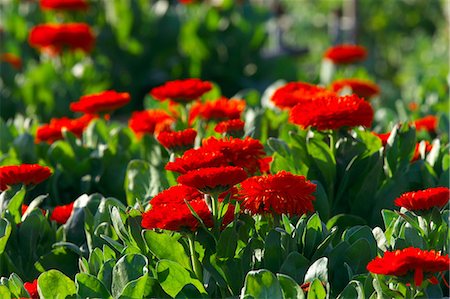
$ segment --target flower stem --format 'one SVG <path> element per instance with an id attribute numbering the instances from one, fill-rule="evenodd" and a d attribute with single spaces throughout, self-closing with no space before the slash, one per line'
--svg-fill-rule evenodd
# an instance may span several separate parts
<path id="1" fill-rule="evenodd" d="M 199 260 L 198 259 L 195 249 L 195 241 L 194 236 L 192 233 L 188 233 L 187 235 L 189 246 L 190 255 L 192 267 L 197 277 L 200 281 L 203 281 L 203 276 L 202 267 Z"/>

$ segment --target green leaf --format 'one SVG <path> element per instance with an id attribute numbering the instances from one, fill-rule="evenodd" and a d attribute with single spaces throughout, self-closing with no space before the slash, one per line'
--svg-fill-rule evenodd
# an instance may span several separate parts
<path id="1" fill-rule="evenodd" d="M 128 205 L 133 206 L 137 201 L 140 205 L 144 205 L 147 200 L 152 196 L 156 195 L 161 189 L 160 172 L 153 166 L 149 163 L 145 161 L 141 160 L 133 160 L 129 162 L 127 167 L 124 185 Z"/>
<path id="2" fill-rule="evenodd" d="M 185 268 L 190 270 L 191 266 L 190 259 L 181 243 L 179 243 L 179 235 L 171 235 L 167 233 L 159 233 L 152 230 L 143 230 L 143 236 L 145 241 L 149 249 L 158 259 L 163 260 L 170 260 L 178 263 Z"/>
<path id="3" fill-rule="evenodd" d="M 327 294 L 326 295 L 326 291 L 322 283 L 318 278 L 314 279 L 310 285 L 307 296 L 307 299 L 325 299 Z"/>
<path id="4" fill-rule="evenodd" d="M 26 191 L 26 187 L 22 185 L 22 187 L 9 201 L 6 209 L 14 218 L 15 223 L 20 223 L 21 219 L 21 208 L 25 195 Z"/>
<path id="5" fill-rule="evenodd" d="M 60 271 L 52 269 L 48 271 L 41 274 L 38 279 L 38 290 L 40 297 L 45 298 L 56 298 L 54 299 L 63 298 L 76 294 L 77 290 L 74 282 Z"/>
<path id="6" fill-rule="evenodd" d="M 290 277 L 286 275 L 281 274 L 277 274 L 277 278 L 280 284 L 283 294 L 283 298 L 289 299 L 291 298 L 302 299 L 306 298 L 301 288 L 297 282 Z"/>
<path id="7" fill-rule="evenodd" d="M 365 298 L 364 289 L 364 288 L 361 282 L 354 280 L 352 280 L 344 289 L 339 295 L 336 299 L 341 299 L 352 298 L 363 299 Z"/>
<path id="8" fill-rule="evenodd" d="M 67 250 L 66 248 L 62 247 L 57 247 L 48 253 L 41 256 L 35 264 L 35 268 L 41 272 L 52 269 L 57 269 L 70 276 L 70 277 L 74 277 L 78 270 L 78 264 L 79 255 L 75 253 L 71 250 Z"/>
<path id="9" fill-rule="evenodd" d="M 318 138 L 314 137 L 309 139 L 307 143 L 307 150 L 310 156 L 312 157 L 315 164 L 325 180 L 326 186 L 330 188 L 334 185 L 334 181 L 336 176 L 336 161 L 334 155 L 331 150 L 329 146 L 323 141 Z"/>
<path id="10" fill-rule="evenodd" d="M 280 269 L 280 273 L 286 274 L 295 279 L 297 283 L 301 283 L 304 281 L 304 277 L 310 265 L 310 261 L 303 256 L 299 253 L 293 250 L 287 257 L 283 263 Z"/>
<path id="11" fill-rule="evenodd" d="M 283 298 L 283 293 L 279 282 L 273 273 L 267 270 L 263 269 L 259 270 L 250 271 L 247 275 L 245 279 L 244 286 L 241 292 L 241 297 L 245 298 L 272 299 Z"/>
<path id="12" fill-rule="evenodd" d="M 145 293 L 148 274 L 146 274 L 135 280 L 129 282 L 125 287 L 122 292 L 122 293 L 119 298 L 122 299 L 128 299 L 143 298 Z"/>
<path id="13" fill-rule="evenodd" d="M 345 261 L 351 268 L 354 274 L 359 274 L 367 272 L 366 268 L 367 264 L 376 256 L 371 254 L 372 251 L 376 250 L 376 243 L 371 246 L 367 240 L 363 238 L 356 240 L 353 244 L 350 245 L 345 254 Z"/>
<path id="14" fill-rule="evenodd" d="M 310 266 L 305 275 L 305 279 L 304 280 L 305 282 L 312 281 L 317 278 L 321 281 L 326 282 L 328 281 L 328 259 L 327 257 L 323 257 L 317 260 Z"/>
<path id="15" fill-rule="evenodd" d="M 237 242 L 238 236 L 236 232 L 234 227 L 227 227 L 226 229 L 221 232 L 218 243 L 217 248 L 217 252 L 216 256 L 219 258 L 232 258 L 234 257 L 237 246 Z"/>
<path id="16" fill-rule="evenodd" d="M 265 240 L 264 251 L 264 257 L 263 259 L 264 263 L 264 267 L 275 273 L 278 272 L 283 262 L 283 250 L 281 244 L 281 233 L 275 230 L 271 230 L 268 234 Z"/>
<path id="17" fill-rule="evenodd" d="M 3 285 L 0 285 L 0 297 L 3 298 L 11 298 L 11 293 L 7 286 Z"/>
<path id="18" fill-rule="evenodd" d="M 4 252 L 5 248 L 11 233 L 12 228 L 8 220 L 4 218 L 1 218 L 0 221 L 0 255 Z"/>
<path id="19" fill-rule="evenodd" d="M 91 297 L 98 298 L 111 298 L 111 295 L 101 281 L 94 276 L 86 273 L 78 273 L 75 278 L 75 282 L 77 286 L 77 295 L 83 298 Z"/>
<path id="20" fill-rule="evenodd" d="M 271 137 L 267 140 L 267 144 L 271 150 L 272 149 L 275 152 L 279 153 L 281 156 L 287 158 L 291 156 L 290 150 L 288 145 L 283 140 Z"/>
<path id="21" fill-rule="evenodd" d="M 128 283 L 141 277 L 147 273 L 147 258 L 140 254 L 128 254 L 119 259 L 113 269 L 112 278 L 112 284 L 111 288 L 112 294 L 116 299 L 121 294 Z"/>
<path id="22" fill-rule="evenodd" d="M 186 286 L 190 284 L 194 286 L 201 294 L 206 294 L 206 290 L 205 290 L 203 285 L 198 279 L 194 278 L 194 275 L 179 264 L 175 262 L 168 260 L 161 260 L 156 264 L 157 277 L 164 291 L 169 295 L 173 297 L 177 296 L 182 290 Z"/>
<path id="23" fill-rule="evenodd" d="M 307 223 L 305 232 L 302 238 L 302 242 L 304 246 L 303 253 L 306 257 L 311 257 L 319 244 L 322 242 L 323 238 L 322 227 L 322 223 L 318 215 L 315 212 L 309 219 Z"/>

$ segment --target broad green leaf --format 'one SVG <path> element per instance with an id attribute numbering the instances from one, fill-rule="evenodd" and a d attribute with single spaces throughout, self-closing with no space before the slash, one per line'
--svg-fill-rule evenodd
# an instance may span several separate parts
<path id="1" fill-rule="evenodd" d="M 280 273 L 286 274 L 295 279 L 297 283 L 301 283 L 304 281 L 304 277 L 310 265 L 310 261 L 303 256 L 299 253 L 293 250 L 287 257 L 283 263 L 280 269 Z"/>
<path id="2" fill-rule="evenodd" d="M 364 289 L 364 288 L 361 282 L 354 280 L 352 280 L 344 289 L 339 295 L 336 299 L 343 299 L 352 298 L 363 299 L 365 298 Z"/>
<path id="3" fill-rule="evenodd" d="M 78 273 L 75 278 L 75 282 L 77 286 L 77 295 L 83 298 L 91 297 L 96 298 L 111 298 L 111 295 L 101 281 L 94 276 L 86 273 Z"/>
<path id="4" fill-rule="evenodd" d="M 281 274 L 277 274 L 277 278 L 280 284 L 283 294 L 283 298 L 290 299 L 290 298 L 297 299 L 303 299 L 306 297 L 305 296 L 301 288 L 297 282 L 290 277 L 286 275 Z"/>
<path id="5" fill-rule="evenodd" d="M 160 190 L 160 186 L 156 183 L 155 179 L 158 179 L 151 176 L 156 173 L 151 168 L 155 168 L 148 163 L 148 162 L 141 160 L 133 160 L 129 162 L 127 167 L 124 185 L 128 205 L 133 206 L 137 202 L 142 206 L 152 196 L 157 194 Z"/>
<path id="6" fill-rule="evenodd" d="M 54 298 L 56 299 L 61 298 L 65 298 L 68 296 L 74 295 L 77 291 L 75 283 L 69 278 L 61 272 L 53 269 L 48 271 L 41 274 L 38 279 L 38 292 L 41 298 Z"/>
<path id="7" fill-rule="evenodd" d="M 148 274 L 146 274 L 135 280 L 131 281 L 127 284 L 123 290 L 121 296 L 120 294 L 119 298 L 124 299 L 145 298 L 144 297 L 146 287 L 146 283 L 148 276 Z"/>
<path id="8" fill-rule="evenodd" d="M 328 280 L 328 258 L 326 257 L 322 257 L 314 262 L 309 268 L 306 273 L 304 281 L 307 282 L 313 281 L 315 278 L 320 279 L 320 281 L 327 282 Z"/>
<path id="9" fill-rule="evenodd" d="M 234 257 L 237 246 L 237 242 L 238 236 L 236 232 L 234 227 L 227 227 L 226 229 L 221 232 L 217 247 L 217 255 L 215 255 L 219 258 L 232 258 Z"/>
<path id="10" fill-rule="evenodd" d="M 264 263 L 264 267 L 271 271 L 275 273 L 278 272 L 283 262 L 283 250 L 281 244 L 281 233 L 275 230 L 271 230 L 268 234 L 265 240 L 264 251 L 264 257 L 263 259 Z"/>
<path id="11" fill-rule="evenodd" d="M 26 187 L 22 185 L 22 187 L 9 201 L 6 209 L 14 218 L 15 223 L 20 223 L 21 219 L 21 208 L 25 195 L 26 191 Z"/>
<path id="12" fill-rule="evenodd" d="M 323 286 L 321 281 L 317 278 L 313 280 L 309 287 L 308 293 L 307 295 L 307 299 L 325 299 L 327 295 L 324 286 Z"/>
<path id="13" fill-rule="evenodd" d="M 1 255 L 4 251 L 12 230 L 11 226 L 8 220 L 4 218 L 1 218 L 0 221 L 0 253 Z"/>
<path id="14" fill-rule="evenodd" d="M 322 242 L 323 238 L 322 227 L 322 222 L 316 212 L 309 219 L 306 226 L 306 229 L 302 237 L 302 242 L 304 247 L 303 250 L 303 254 L 307 257 L 311 257 L 319 244 Z"/>
<path id="15" fill-rule="evenodd" d="M 112 284 L 111 288 L 112 294 L 116 299 L 121 294 L 128 283 L 141 277 L 148 272 L 147 268 L 147 258 L 140 254 L 127 254 L 117 261 L 117 262 L 113 269 L 112 278 Z"/>
<path id="16" fill-rule="evenodd" d="M 283 294 L 280 283 L 274 274 L 267 270 L 263 269 L 259 270 L 250 271 L 247 275 L 245 279 L 244 286 L 241 292 L 241 298 L 274 299 L 283 298 Z"/>

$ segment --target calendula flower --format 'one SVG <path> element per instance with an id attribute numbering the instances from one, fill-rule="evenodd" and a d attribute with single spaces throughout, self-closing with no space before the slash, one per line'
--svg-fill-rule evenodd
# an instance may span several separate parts
<path id="1" fill-rule="evenodd" d="M 415 120 L 413 123 L 415 126 L 417 131 L 424 130 L 431 133 L 435 133 L 437 128 L 438 123 L 438 119 L 437 117 L 432 115 L 429 115 L 420 119 Z"/>
<path id="2" fill-rule="evenodd" d="M 397 250 L 392 252 L 388 251 L 385 252 L 383 257 L 377 257 L 367 265 L 367 270 L 375 274 L 390 275 L 408 279 L 408 277 L 413 277 L 416 286 L 421 286 L 424 279 L 428 279 L 434 277 L 435 274 L 449 269 L 449 256 L 447 255 L 442 256 L 440 253 L 433 250 L 422 250 L 418 248 L 409 247 L 401 250 Z"/>
<path id="3" fill-rule="evenodd" d="M 224 167 L 220 167 L 202 168 L 190 171 L 178 177 L 177 182 L 181 184 L 195 188 L 204 193 L 211 194 L 224 192 L 247 178 L 247 173 L 241 167 L 228 166 Z"/>
<path id="4" fill-rule="evenodd" d="M 446 187 L 437 187 L 435 188 L 430 188 L 423 190 L 416 191 L 404 193 L 394 201 L 395 205 L 399 207 L 403 207 L 411 211 L 424 210 L 428 210 L 434 207 L 441 208 L 445 206 L 448 202 L 450 198 L 450 189 Z"/>
<path id="5" fill-rule="evenodd" d="M 310 100 L 330 95 L 336 95 L 335 93 L 324 88 L 319 86 L 303 82 L 290 82 L 281 87 L 276 90 L 272 96 L 271 101 L 278 107 L 284 109 L 288 109 L 292 108 L 299 103 Z"/>
<path id="6" fill-rule="evenodd" d="M 86 0 L 40 0 L 40 5 L 42 9 L 47 10 L 65 10 L 69 11 L 78 10 L 87 10 L 89 6 Z"/>
<path id="7" fill-rule="evenodd" d="M 245 101 L 237 99 L 229 99 L 225 97 L 221 97 L 221 98 L 213 101 L 201 102 L 196 102 L 191 108 L 189 116 L 189 122 L 192 123 L 195 118 L 199 117 L 205 120 L 210 120 L 219 121 L 233 119 L 239 119 L 241 115 L 244 110 L 246 105 Z"/>
<path id="8" fill-rule="evenodd" d="M 168 162 L 164 169 L 184 174 L 190 171 L 195 170 L 202 168 L 212 167 L 227 166 L 228 164 L 226 160 L 224 155 L 219 151 L 211 151 L 207 149 L 201 147 L 197 149 L 192 149 L 185 151 L 181 157 L 177 157 L 174 162 Z"/>
<path id="9" fill-rule="evenodd" d="M 6 190 L 9 186 L 19 184 L 29 185 L 31 184 L 35 185 L 42 182 L 52 175 L 52 171 L 48 167 L 35 164 L 20 164 L 22 165 L 4 166 L 0 167 L 0 191 Z"/>
<path id="10" fill-rule="evenodd" d="M 0 61 L 6 62 L 8 63 L 17 70 L 20 70 L 22 67 L 22 61 L 20 57 L 12 53 L 3 53 L 1 54 L 0 55 Z"/>
<path id="11" fill-rule="evenodd" d="M 200 97 L 205 93 L 212 89 L 212 84 L 209 82 L 194 78 L 194 79 L 175 80 L 167 82 L 163 85 L 152 89 L 150 93 L 154 98 L 161 101 L 166 100 L 170 100 L 181 103 L 186 103 L 195 100 Z"/>
<path id="12" fill-rule="evenodd" d="M 378 95 L 380 91 L 379 86 L 367 80 L 355 79 L 342 79 L 332 82 L 331 89 L 335 92 L 339 92 L 345 88 L 350 88 L 352 92 L 362 98 L 369 99 L 374 96 Z"/>
<path id="13" fill-rule="evenodd" d="M 357 96 L 358 95 L 351 95 L 347 96 L 330 96 L 314 100 L 306 101 L 296 105 L 291 111 L 290 116 L 290 121 L 304 128 L 312 127 L 318 130 L 335 130 L 344 127 L 348 127 L 361 126 L 370 127 L 372 123 L 374 114 L 373 110 L 370 104 Z"/>
<path id="14" fill-rule="evenodd" d="M 55 221 L 59 224 L 65 224 L 71 215 L 73 210 L 74 202 L 71 203 L 66 205 L 58 206 L 56 206 L 53 210 L 50 215 L 50 220 L 54 220 Z"/>
<path id="15" fill-rule="evenodd" d="M 190 128 L 182 131 L 172 132 L 170 131 L 158 133 L 157 139 L 164 147 L 171 151 L 178 152 L 182 152 L 193 147 L 194 145 L 195 139 L 197 135 L 197 131 Z"/>
<path id="16" fill-rule="evenodd" d="M 63 130 L 65 129 L 80 138 L 83 132 L 89 124 L 96 116 L 94 115 L 87 114 L 77 119 L 72 119 L 65 117 L 57 119 L 58 118 L 52 118 L 49 124 L 42 125 L 37 129 L 36 134 L 36 141 L 37 143 L 45 141 L 45 142 L 52 143 L 57 140 L 63 139 Z"/>
<path id="17" fill-rule="evenodd" d="M 82 23 L 66 23 L 64 24 L 43 24 L 33 27 L 30 33 L 28 41 L 30 45 L 51 54 L 58 54 L 66 47 L 71 50 L 80 50 L 86 52 L 90 52 L 94 45 L 95 37 L 89 25 Z"/>
<path id="18" fill-rule="evenodd" d="M 347 44 L 343 44 L 341 45 L 337 45 L 330 48 L 324 53 L 324 58 L 331 60 L 335 64 L 349 64 L 357 62 L 364 60 L 367 56 L 367 50 L 363 46 Z"/>
<path id="19" fill-rule="evenodd" d="M 161 132 L 166 131 L 170 129 L 170 125 L 175 121 L 168 113 L 163 110 L 159 109 L 149 109 L 149 110 L 133 112 L 133 113 L 129 121 L 129 126 L 136 135 L 140 136 L 143 134 L 151 134 L 149 135 L 157 134 Z"/>
<path id="20" fill-rule="evenodd" d="M 250 177 L 241 183 L 240 196 L 243 208 L 253 214 L 274 214 L 302 215 L 308 212 L 314 211 L 313 202 L 315 198 L 313 194 L 316 190 L 316 185 L 306 180 L 305 176 L 295 175 L 285 171 L 281 171 L 275 174 L 270 175 Z"/>
<path id="21" fill-rule="evenodd" d="M 115 110 L 120 108 L 127 104 L 131 99 L 130 94 L 126 92 L 119 93 L 113 90 L 108 90 L 101 92 L 82 96 L 78 102 L 70 103 L 70 109 L 75 112 L 80 112 L 88 114 L 108 113 Z"/>
<path id="22" fill-rule="evenodd" d="M 26 282 L 24 283 L 24 287 L 27 291 L 30 297 L 28 298 L 35 299 L 39 299 L 38 289 L 37 291 L 38 283 L 36 278 L 33 282 Z"/>
<path id="23" fill-rule="evenodd" d="M 223 121 L 219 123 L 215 126 L 215 131 L 219 133 L 226 134 L 233 136 L 241 135 L 245 132 L 244 131 L 245 122 L 239 119 L 233 119 L 231 120 Z"/>

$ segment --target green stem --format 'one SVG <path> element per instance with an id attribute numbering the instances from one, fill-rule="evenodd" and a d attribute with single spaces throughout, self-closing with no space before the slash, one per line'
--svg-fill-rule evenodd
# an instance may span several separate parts
<path id="1" fill-rule="evenodd" d="M 203 276 L 202 267 L 196 253 L 195 248 L 195 242 L 194 235 L 191 233 L 187 233 L 188 242 L 189 244 L 190 256 L 193 270 L 197 277 L 200 281 L 203 281 Z"/>

